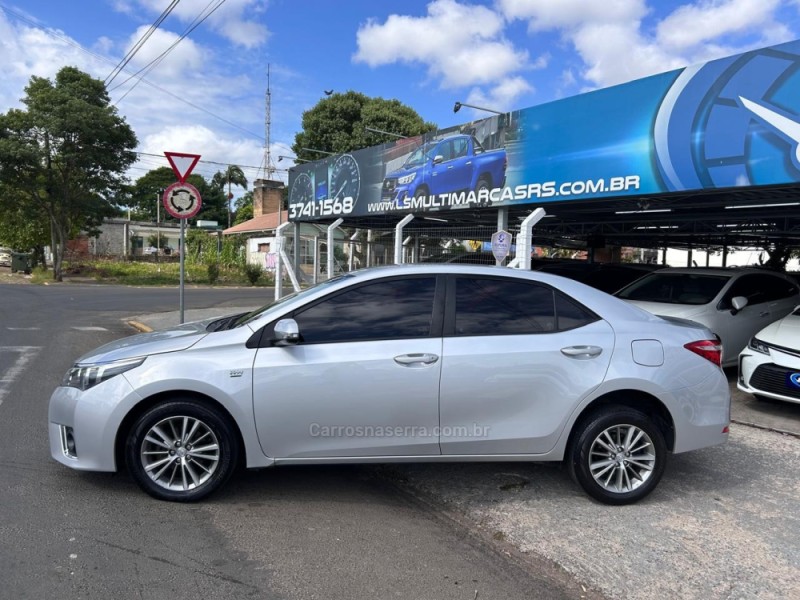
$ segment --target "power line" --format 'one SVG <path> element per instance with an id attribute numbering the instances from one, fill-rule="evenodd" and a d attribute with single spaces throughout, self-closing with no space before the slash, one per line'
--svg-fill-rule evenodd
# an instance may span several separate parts
<path id="1" fill-rule="evenodd" d="M 179 38 L 163 52 L 137 72 L 126 79 L 126 80 L 108 92 L 111 93 L 132 79 L 137 77 L 137 81 L 131 87 L 115 104 L 118 104 L 135 88 L 145 75 L 151 71 L 162 62 L 167 55 L 183 40 L 218 9 L 222 6 L 226 0 L 211 0 L 196 18 L 191 22 L 187 28 Z M 209 12 L 209 9 L 214 1 L 219 2 Z"/>
<path id="2" fill-rule="evenodd" d="M 104 81 L 107 87 L 116 77 L 122 70 L 138 52 L 142 48 L 144 44 L 158 28 L 181 0 L 173 0 L 170 4 L 161 14 L 121 60 Z"/>
<path id="3" fill-rule="evenodd" d="M 111 59 L 86 49 L 79 44 L 66 37 L 59 35 L 50 29 L 43 29 L 42 25 L 5 6 L 0 5 L 0 9 L 12 16 L 38 29 L 40 29 L 47 35 L 70 45 L 77 49 L 109 64 L 116 64 Z M 169 91 L 145 79 L 141 79 L 141 81 L 152 88 L 168 95 L 175 99 L 220 121 L 240 131 L 256 138 L 263 142 L 264 138 L 263 135 L 248 130 L 232 122 Z"/>

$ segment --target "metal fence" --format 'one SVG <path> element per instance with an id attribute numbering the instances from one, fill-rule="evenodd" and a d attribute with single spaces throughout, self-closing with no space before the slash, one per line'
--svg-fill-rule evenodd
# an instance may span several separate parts
<path id="1" fill-rule="evenodd" d="M 400 263 L 446 262 L 494 264 L 494 259 L 491 253 L 491 238 L 497 226 L 480 225 L 462 226 L 422 226 L 411 221 L 401 232 L 400 249 Z M 397 232 L 394 226 L 380 227 L 367 229 L 348 227 L 346 222 L 334 230 L 334 240 L 332 246 L 332 275 L 369 267 L 394 264 Z M 297 275 L 298 282 L 301 286 L 310 285 L 329 278 L 328 268 L 329 262 L 328 236 L 325 226 L 320 227 L 318 232 L 297 234 L 294 226 L 288 226 L 283 231 L 283 247 L 290 264 Z M 507 227 L 507 231 L 516 239 L 519 229 L 519 225 Z M 289 284 L 288 273 L 283 271 L 284 282 Z M 512 246 L 511 258 L 515 254 Z"/>

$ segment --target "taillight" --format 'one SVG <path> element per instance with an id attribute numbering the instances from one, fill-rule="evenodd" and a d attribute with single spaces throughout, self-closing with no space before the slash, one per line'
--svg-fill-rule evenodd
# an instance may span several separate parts
<path id="1" fill-rule="evenodd" d="M 706 359 L 718 366 L 721 366 L 722 352 L 722 343 L 718 340 L 701 340 L 685 344 L 684 347 Z"/>

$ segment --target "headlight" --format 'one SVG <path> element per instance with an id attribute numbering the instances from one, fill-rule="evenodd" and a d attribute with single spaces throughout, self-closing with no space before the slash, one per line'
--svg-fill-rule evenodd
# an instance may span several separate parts
<path id="1" fill-rule="evenodd" d="M 765 354 L 769 354 L 769 346 L 760 340 L 753 336 L 748 343 L 748 348 L 753 351 Z"/>
<path id="2" fill-rule="evenodd" d="M 413 173 L 408 175 L 400 177 L 397 179 L 399 185 L 403 185 L 410 184 L 415 178 L 417 173 Z"/>
<path id="3" fill-rule="evenodd" d="M 70 368 L 62 380 L 61 385 L 65 387 L 73 387 L 84 391 L 96 385 L 117 375 L 137 367 L 143 363 L 146 357 L 131 359 L 100 364 L 79 365 L 77 364 Z"/>

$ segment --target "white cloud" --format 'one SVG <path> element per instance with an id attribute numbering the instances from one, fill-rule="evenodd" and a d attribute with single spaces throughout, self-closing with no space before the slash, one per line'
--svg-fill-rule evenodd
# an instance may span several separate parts
<path id="1" fill-rule="evenodd" d="M 466 102 L 478 106 L 504 111 L 511 110 L 518 105 L 517 100 L 521 95 L 534 92 L 533 86 L 526 81 L 523 77 L 518 76 L 511 77 L 498 83 L 487 92 L 479 88 L 473 88 L 468 95 Z"/>
<path id="2" fill-rule="evenodd" d="M 140 139 L 140 152 L 162 156 L 165 151 L 198 154 L 202 156 L 201 160 L 241 165 L 249 182 L 253 181 L 258 173 L 257 168 L 261 165 L 263 154 L 263 145 L 257 141 L 220 135 L 220 131 L 201 125 L 189 126 L 182 125 L 162 128 Z M 226 169 L 223 165 L 200 163 L 195 169 L 196 173 L 203 175 L 206 179 L 210 179 L 215 172 Z M 161 160 L 155 157 L 145 157 L 140 166 L 149 169 L 159 166 L 168 166 L 166 159 Z M 140 171 L 133 177 L 140 178 L 144 172 Z"/>
<path id="3" fill-rule="evenodd" d="M 185 38 L 172 48 L 166 56 L 158 62 L 148 78 L 157 73 L 159 78 L 172 78 L 181 76 L 187 72 L 196 70 L 203 66 L 205 59 L 203 50 L 189 38 Z M 138 50 L 126 69 L 133 72 L 137 72 L 159 58 L 166 51 L 177 42 L 179 36 L 172 32 L 157 29 Z M 127 53 L 141 38 L 149 26 L 141 26 L 130 37 L 123 54 Z M 127 79 L 130 75 L 120 74 L 113 83 L 118 84 Z"/>
<path id="4" fill-rule="evenodd" d="M 794 37 L 789 27 L 779 22 L 776 16 L 782 0 L 703 0 L 681 6 L 655 24 L 654 28 L 646 27 L 641 22 L 652 14 L 644 0 L 498 0 L 498 8 L 508 20 L 521 19 L 528 22 L 529 30 L 534 35 L 543 31 L 556 31 L 575 48 L 584 64 L 581 76 L 593 86 L 603 87 L 762 46 L 786 41 Z"/>
<path id="5" fill-rule="evenodd" d="M 261 163 L 263 151 L 263 92 L 245 75 L 232 77 L 218 69 L 211 51 L 186 38 L 177 46 L 168 59 L 147 77 L 150 82 L 198 106 L 213 109 L 233 123 L 250 131 L 253 135 L 237 130 L 169 95 L 142 82 L 120 103 L 121 96 L 130 88 L 129 84 L 110 94 L 119 111 L 136 133 L 140 143 L 138 150 L 161 155 L 165 150 L 184 151 L 201 154 L 209 160 L 258 167 Z M 4 74 L 0 88 L 0 113 L 22 106 L 21 99 L 32 75 L 52 79 L 63 66 L 74 66 L 96 78 L 103 80 L 119 59 L 103 59 L 79 48 L 77 43 L 62 32 L 10 21 L 4 12 L 0 10 L 0 53 L 3 57 Z M 156 56 L 178 37 L 173 33 L 159 30 L 136 56 L 135 63 L 141 66 Z M 165 161 L 150 157 L 129 173 L 132 178 L 142 177 L 146 169 L 167 165 Z M 236 115 L 215 109 L 231 103 L 231 90 L 236 90 Z M 99 53 L 110 47 L 109 39 L 101 37 L 94 43 L 92 51 Z M 204 175 L 212 175 L 217 169 L 206 165 L 202 170 Z M 257 169 L 250 169 L 245 171 L 248 179 L 255 178 Z M 128 75 L 122 74 L 114 83 L 121 83 Z M 138 31 L 130 40 L 138 39 Z"/>
<path id="6" fill-rule="evenodd" d="M 209 27 L 227 39 L 234 44 L 250 48 L 257 47 L 265 43 L 269 35 L 268 28 L 251 17 L 262 14 L 265 8 L 263 0 L 228 0 L 199 27 Z M 172 14 L 188 26 L 209 6 L 209 0 L 183 0 L 174 9 Z M 153 19 L 163 11 L 167 4 L 164 0 L 136 0 L 140 6 L 146 9 Z M 131 12 L 131 0 L 124 2 L 120 0 L 117 7 L 120 11 Z"/>
<path id="7" fill-rule="evenodd" d="M 528 52 L 518 50 L 502 35 L 505 25 L 503 17 L 485 6 L 460 4 L 454 0 L 435 0 L 428 5 L 428 15 L 421 17 L 392 15 L 382 24 L 372 20 L 361 26 L 357 33 L 358 50 L 354 56 L 355 62 L 362 62 L 372 67 L 397 63 L 427 65 L 429 76 L 440 80 L 443 87 L 453 88 L 504 81 L 509 75 L 525 67 L 528 62 Z"/>
<path id="8" fill-rule="evenodd" d="M 657 32 L 658 42 L 665 47 L 679 51 L 693 48 L 698 45 L 731 33 L 738 33 L 767 25 L 773 21 L 773 14 L 781 0 L 704 0 L 696 4 L 688 4 L 680 7 L 658 24 Z"/>
<path id="9" fill-rule="evenodd" d="M 510 19 L 519 19 L 528 20 L 532 31 L 560 28 L 568 28 L 588 23 L 600 24 L 606 23 L 634 22 L 641 19 L 647 12 L 644 0 L 498 0 L 497 4 L 504 15 Z"/>

